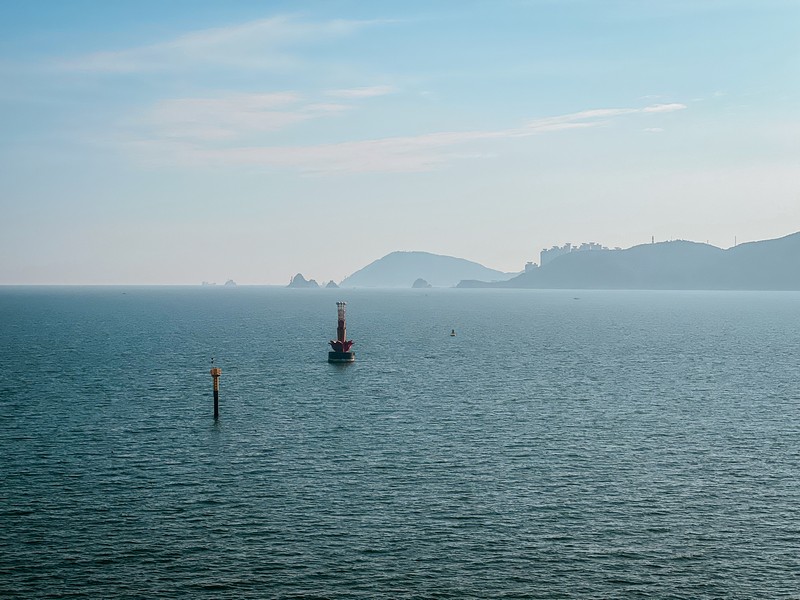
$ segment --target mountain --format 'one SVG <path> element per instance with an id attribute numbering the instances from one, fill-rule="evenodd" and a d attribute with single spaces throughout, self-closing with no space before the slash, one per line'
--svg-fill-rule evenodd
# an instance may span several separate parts
<path id="1" fill-rule="evenodd" d="M 504 280 L 514 275 L 494 270 L 464 259 L 424 252 L 393 252 L 373 262 L 342 281 L 340 287 L 395 287 L 410 288 L 415 280 L 422 278 L 435 287 L 451 287 L 465 279 L 480 279 L 486 281 Z"/>
<path id="2" fill-rule="evenodd" d="M 462 281 L 458 287 L 496 287 L 562 289 L 673 289 L 800 290 L 800 232 L 777 239 L 747 243 L 725 250 L 706 244 L 684 241 L 677 241 L 640 245 L 624 250 L 573 251 L 558 257 L 541 267 L 533 269 L 505 282 Z"/>

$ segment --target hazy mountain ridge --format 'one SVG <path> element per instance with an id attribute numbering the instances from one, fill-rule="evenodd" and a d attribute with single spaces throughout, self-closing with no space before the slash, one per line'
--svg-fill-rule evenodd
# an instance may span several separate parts
<path id="1" fill-rule="evenodd" d="M 800 232 L 776 239 L 746 243 L 724 250 L 707 244 L 685 241 L 676 241 L 641 245 L 623 250 L 607 250 L 569 253 L 558 257 L 545 265 L 503 282 L 461 281 L 458 287 L 487 287 L 577 289 L 670 289 L 723 290 L 727 289 L 748 290 L 800 290 Z"/>
<path id="2" fill-rule="evenodd" d="M 340 287 L 395 287 L 410 288 L 415 281 L 421 278 L 436 287 L 451 287 L 466 279 L 480 279 L 486 281 L 505 280 L 515 275 L 514 273 L 504 273 L 465 259 L 425 252 L 413 251 L 409 252 L 397 251 L 389 254 L 371 263 L 343 280 Z"/>

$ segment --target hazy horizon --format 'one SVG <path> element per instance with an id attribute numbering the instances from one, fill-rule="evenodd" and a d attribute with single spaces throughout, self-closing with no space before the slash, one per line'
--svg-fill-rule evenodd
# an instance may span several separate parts
<path id="1" fill-rule="evenodd" d="M 800 230 L 800 146 L 798 142 L 799 4 L 788 0 L 668 0 L 661 2 L 566 0 L 419 2 L 230 1 L 48 2 L 0 4 L 0 120 L 1 284 L 195 285 L 205 281 L 284 286 L 297 271 L 320 282 L 338 281 L 395 250 L 417 250 L 467 259 L 499 271 L 516 272 L 550 246 L 593 241 L 614 248 L 682 238 L 720 247 L 782 237 Z"/>
<path id="2" fill-rule="evenodd" d="M 184 283 L 168 282 L 155 283 L 141 282 L 117 283 L 113 282 L 97 283 L 0 283 L 0 286 L 43 286 L 63 287 L 76 286 L 117 286 L 121 287 L 130 286 L 155 286 L 178 287 L 193 286 L 228 287 L 229 277 L 220 281 L 212 280 L 204 280 L 200 282 L 188 282 Z M 324 289 L 326 284 L 330 281 L 339 284 L 374 264 L 379 264 L 390 255 L 386 255 L 365 263 L 342 280 L 321 279 L 300 271 L 293 272 L 288 281 L 281 283 L 247 282 L 239 282 L 232 280 L 233 285 L 240 286 L 287 288 L 293 278 L 298 275 L 309 281 L 313 280 L 317 283 L 320 289 Z M 670 240 L 657 240 L 651 239 L 651 241 L 624 248 L 611 248 L 601 244 L 604 250 L 612 251 L 619 250 L 627 250 L 637 247 L 635 246 L 678 242 L 685 242 L 701 244 L 708 244 L 708 242 L 678 239 Z M 460 259 L 462 258 L 447 255 L 433 254 L 423 250 L 399 250 L 389 254 L 427 254 L 440 257 Z M 524 268 L 514 272 L 506 272 L 507 275 L 512 276 L 526 271 Z M 741 242 L 727 248 L 719 248 L 723 251 L 748 242 Z M 365 289 L 378 289 L 383 286 L 368 285 Z M 450 285 L 434 285 L 433 287 L 441 288 L 456 287 Z M 385 286 L 389 289 L 396 289 L 398 284 Z M 347 289 L 357 289 L 362 286 L 347 286 Z M 578 249 L 579 244 L 572 244 L 574 250 Z M 768 241 L 770 240 L 755 240 L 752 242 Z M 491 268 L 476 262 L 479 266 Z M 787 237 L 794 234 L 788 234 L 780 237 Z M 398 285 L 402 288 L 408 286 Z M 532 261 L 537 265 L 537 261 Z"/>

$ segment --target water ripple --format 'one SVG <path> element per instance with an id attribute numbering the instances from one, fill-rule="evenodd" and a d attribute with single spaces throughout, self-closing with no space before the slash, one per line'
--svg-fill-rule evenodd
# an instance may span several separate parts
<path id="1" fill-rule="evenodd" d="M 800 294 L 582 292 L 582 303 L 571 302 L 572 292 L 434 290 L 421 294 L 337 290 L 337 294 L 261 289 L 54 289 L 0 290 L 0 406 L 4 414 L 0 436 L 0 597 L 257 598 L 796 598 L 800 568 L 800 376 Z M 325 363 L 333 302 L 341 297 L 348 301 L 359 361 L 343 369 Z M 214 355 L 223 368 L 220 422 L 211 420 L 208 358 Z"/>

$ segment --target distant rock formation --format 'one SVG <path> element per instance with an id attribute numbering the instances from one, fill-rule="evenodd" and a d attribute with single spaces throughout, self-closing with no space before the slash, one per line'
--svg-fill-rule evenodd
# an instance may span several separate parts
<path id="1" fill-rule="evenodd" d="M 229 287 L 233 287 L 237 285 L 235 281 L 231 279 L 230 279 L 226 281 L 224 285 Z"/>
<path id="2" fill-rule="evenodd" d="M 291 280 L 287 287 L 292 288 L 318 288 L 319 286 L 317 282 L 314 279 L 306 280 L 301 273 L 297 273 Z"/>
<path id="3" fill-rule="evenodd" d="M 326 289 L 337 289 L 340 287 L 332 280 L 331 280 L 325 285 Z"/>
<path id="4" fill-rule="evenodd" d="M 623 250 L 604 250 L 587 252 L 568 252 L 554 258 L 537 269 L 533 269 L 505 282 L 462 281 L 457 287 L 498 287 L 554 289 L 746 290 L 800 290 L 800 232 L 782 238 L 741 244 L 726 250 L 711 245 L 687 241 L 675 241 L 641 245 Z"/>
<path id="5" fill-rule="evenodd" d="M 516 274 L 493 270 L 474 262 L 459 258 L 422 252 L 393 252 L 373 262 L 341 281 L 341 287 L 385 287 L 408 288 L 416 278 L 423 278 L 432 285 L 438 287 L 452 287 L 464 279 L 481 279 L 487 281 L 507 280 Z"/>
<path id="6" fill-rule="evenodd" d="M 423 288 L 430 288 L 432 287 L 430 283 L 429 283 L 425 280 L 421 278 L 417 278 L 413 283 L 411 287 L 416 289 Z"/>

